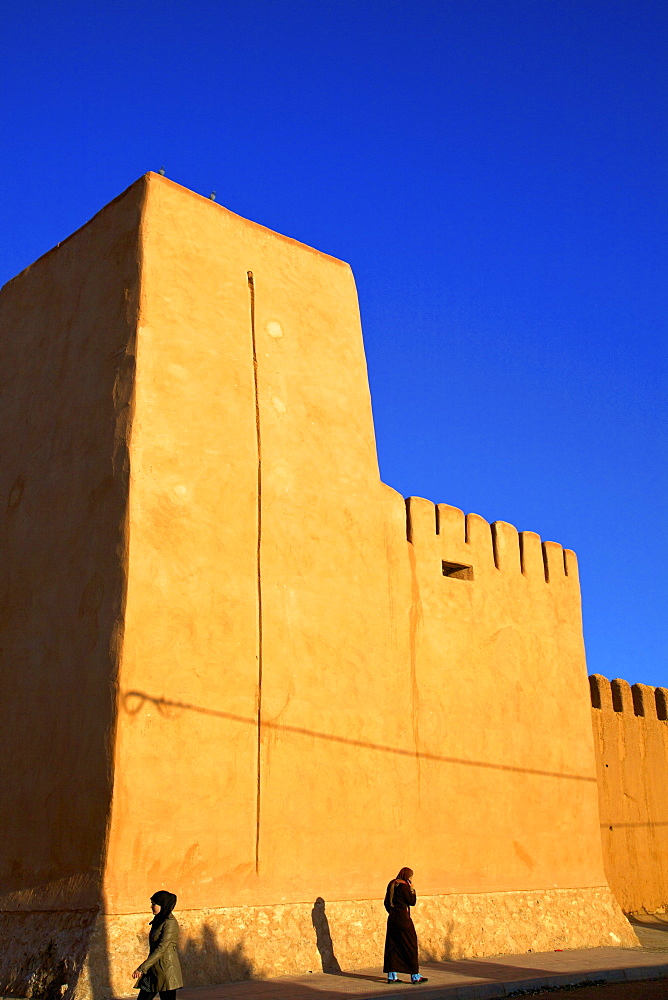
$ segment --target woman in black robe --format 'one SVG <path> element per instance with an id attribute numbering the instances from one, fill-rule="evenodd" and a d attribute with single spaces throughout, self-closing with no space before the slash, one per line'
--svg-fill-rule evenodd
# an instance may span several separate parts
<path id="1" fill-rule="evenodd" d="M 388 885 L 384 902 L 385 908 L 388 914 L 383 971 L 388 974 L 388 983 L 400 983 L 396 973 L 401 972 L 411 974 L 411 983 L 423 983 L 428 981 L 426 977 L 422 977 L 419 972 L 417 935 L 410 913 L 410 907 L 416 904 L 416 894 L 411 883 L 413 873 L 411 869 L 404 867 Z"/>

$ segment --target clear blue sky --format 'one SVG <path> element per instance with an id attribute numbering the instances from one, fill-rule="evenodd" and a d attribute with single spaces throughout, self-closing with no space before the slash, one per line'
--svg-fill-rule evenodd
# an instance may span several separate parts
<path id="1" fill-rule="evenodd" d="M 666 323 L 668 128 L 668 3 L 604 0 L 438 0 L 251 0 L 247 2 L 24 2 L 4 5 L 0 17 L 0 285 L 80 225 L 139 175 L 164 164 L 168 176 L 245 216 L 351 262 L 358 282 L 383 479 L 399 491 L 453 504 L 559 541 L 580 555 L 589 671 L 668 687 L 667 586 Z"/>

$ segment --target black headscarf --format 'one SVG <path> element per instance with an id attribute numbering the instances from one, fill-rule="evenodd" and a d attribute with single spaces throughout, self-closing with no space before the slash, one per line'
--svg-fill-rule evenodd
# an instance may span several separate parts
<path id="1" fill-rule="evenodd" d="M 171 914 L 177 902 L 177 896 L 165 890 L 160 890 L 151 896 L 151 903 L 159 905 L 160 909 L 159 913 L 155 916 L 151 922 L 154 928 L 160 926 Z"/>

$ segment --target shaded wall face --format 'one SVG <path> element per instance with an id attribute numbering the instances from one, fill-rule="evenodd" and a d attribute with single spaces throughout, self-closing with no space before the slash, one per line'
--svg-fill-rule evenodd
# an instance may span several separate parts
<path id="1" fill-rule="evenodd" d="M 419 891 L 432 893 L 603 885 L 595 773 L 575 559 L 537 536 L 485 521 L 442 506 L 438 533 L 434 505 L 411 501 L 408 541 L 404 500 L 379 481 L 355 287 L 347 266 L 253 225 L 165 180 L 151 178 L 144 227 L 144 276 L 133 437 L 128 600 L 116 760 L 116 780 L 106 888 L 112 912 L 143 910 L 149 893 L 162 886 L 176 891 L 184 908 L 377 897 L 402 864 L 415 868 Z"/>
<path id="2" fill-rule="evenodd" d="M 601 834 L 606 877 L 621 907 L 626 913 L 645 909 L 651 912 L 668 906 L 668 690 L 639 684 L 631 686 L 624 680 L 609 681 L 600 674 L 590 677 L 599 790 Z"/>
<path id="3" fill-rule="evenodd" d="M 0 794 L 3 802 L 0 847 L 0 907 L 11 910 L 98 907 L 103 848 L 111 793 L 111 747 L 114 713 L 114 684 L 121 630 L 125 574 L 125 520 L 128 478 L 127 442 L 134 363 L 133 355 L 138 287 L 137 244 L 141 191 L 137 185 L 80 232 L 17 277 L 0 292 L 0 334 L 3 356 L 0 398 L 0 504 L 2 509 L 0 535 Z"/>

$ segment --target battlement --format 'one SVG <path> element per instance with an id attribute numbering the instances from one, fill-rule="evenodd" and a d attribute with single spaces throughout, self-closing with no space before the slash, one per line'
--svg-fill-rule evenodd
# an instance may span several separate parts
<path id="1" fill-rule="evenodd" d="M 609 680 L 600 674 L 594 674 L 589 677 L 592 708 L 604 711 L 612 711 L 640 717 L 668 721 L 668 688 L 660 687 L 655 688 L 644 684 L 630 684 L 622 679 Z"/>
<path id="2" fill-rule="evenodd" d="M 578 567 L 576 553 L 552 541 L 542 541 L 537 533 L 529 531 L 519 532 L 513 525 L 503 521 L 489 523 L 476 513 L 466 514 L 460 509 L 444 504 L 435 504 L 421 497 L 410 497 L 406 499 L 407 522 L 407 538 L 420 556 L 432 562 L 435 573 L 440 572 L 444 577 L 473 582 L 479 577 L 498 571 L 548 583 L 567 582 L 578 585 Z"/>

